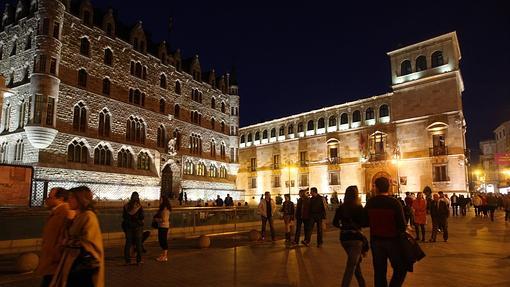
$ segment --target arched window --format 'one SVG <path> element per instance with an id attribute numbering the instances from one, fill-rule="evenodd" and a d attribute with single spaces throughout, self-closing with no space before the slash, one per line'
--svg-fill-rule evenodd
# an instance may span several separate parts
<path id="1" fill-rule="evenodd" d="M 225 104 L 223 101 L 221 104 L 221 112 L 225 113 L 226 107 L 225 108 Z"/>
<path id="2" fill-rule="evenodd" d="M 289 124 L 288 128 L 287 129 L 287 133 L 288 135 L 293 134 L 294 134 L 294 129 L 293 124 Z"/>
<path id="3" fill-rule="evenodd" d="M 381 105 L 379 109 L 379 117 L 384 117 L 389 116 L 389 109 L 388 105 L 384 104 L 385 105 Z"/>
<path id="4" fill-rule="evenodd" d="M 435 51 L 431 56 L 431 66 L 432 68 L 440 66 L 444 64 L 443 54 L 442 51 Z"/>
<path id="5" fill-rule="evenodd" d="M 225 122 L 222 121 L 220 126 L 221 128 L 221 132 L 224 133 L 225 133 Z"/>
<path id="6" fill-rule="evenodd" d="M 215 119 L 213 118 L 211 118 L 211 129 L 214 130 L 215 128 Z"/>
<path id="7" fill-rule="evenodd" d="M 135 75 L 135 63 L 136 62 L 132 61 L 130 63 L 130 73 L 131 75 Z"/>
<path id="8" fill-rule="evenodd" d="M 215 142 L 213 138 L 210 143 L 210 154 L 212 158 L 213 156 L 213 159 L 216 155 L 216 151 Z"/>
<path id="9" fill-rule="evenodd" d="M 137 62 L 135 65 L 135 76 L 141 78 L 142 78 L 142 67 L 141 63 Z"/>
<path id="10" fill-rule="evenodd" d="M 23 99 L 20 104 L 19 107 L 18 125 L 18 128 L 24 128 L 25 124 L 25 120 L 26 116 L 27 108 L 28 103 Z"/>
<path id="11" fill-rule="evenodd" d="M 23 139 L 18 139 L 16 142 L 15 146 L 14 161 L 21 162 L 23 161 L 24 148 L 24 144 Z"/>
<path id="12" fill-rule="evenodd" d="M 218 176 L 217 167 L 213 164 L 211 164 L 209 170 L 209 177 L 213 177 L 216 178 Z"/>
<path id="13" fill-rule="evenodd" d="M 179 95 L 181 94 L 181 85 L 180 81 L 176 81 L 175 84 L 175 93 Z"/>
<path id="14" fill-rule="evenodd" d="M 357 110 L 353 112 L 352 121 L 355 122 L 360 122 L 361 120 L 361 112 L 358 110 Z"/>
<path id="15" fill-rule="evenodd" d="M 175 147 L 174 145 L 175 150 L 179 150 L 181 145 L 181 135 L 179 130 L 177 129 L 175 129 L 173 133 L 173 137 L 175 140 Z"/>
<path id="16" fill-rule="evenodd" d="M 164 148 L 166 147 L 166 133 L 165 129 L 163 125 L 160 125 L 157 131 L 157 147 Z"/>
<path id="17" fill-rule="evenodd" d="M 211 108 L 214 109 L 216 108 L 216 102 L 214 97 L 212 97 L 211 100 Z"/>
<path id="18" fill-rule="evenodd" d="M 285 132 L 285 130 L 284 126 L 281 126 L 279 129 L 279 136 L 284 136 Z"/>
<path id="19" fill-rule="evenodd" d="M 202 140 L 200 135 L 195 134 L 191 134 L 190 137 L 190 152 L 193 154 L 201 154 L 202 152 Z"/>
<path id="20" fill-rule="evenodd" d="M 80 41 L 80 54 L 85 56 L 90 57 L 90 43 L 87 37 L 82 37 Z"/>
<path id="21" fill-rule="evenodd" d="M 127 168 L 133 168 L 133 155 L 128 149 L 122 148 L 123 149 L 119 150 L 118 155 L 117 162 L 118 160 L 118 167 Z"/>
<path id="22" fill-rule="evenodd" d="M 266 130 L 264 130 L 262 134 L 262 139 L 267 139 L 268 137 L 268 131 Z"/>
<path id="23" fill-rule="evenodd" d="M 7 162 L 8 162 L 8 157 L 9 151 L 8 153 L 9 147 L 9 143 L 7 142 L 3 142 L 0 146 L 0 162 L 4 163 Z"/>
<path id="24" fill-rule="evenodd" d="M 29 34 L 26 39 L 25 44 L 25 50 L 27 50 L 31 49 L 32 45 L 32 37 L 33 37 L 32 33 L 29 33 Z"/>
<path id="25" fill-rule="evenodd" d="M 298 122 L 297 132 L 299 133 L 304 131 L 304 125 L 301 121 L 299 124 Z"/>
<path id="26" fill-rule="evenodd" d="M 416 58 L 416 71 L 422 71 L 427 69 L 427 61 L 425 56 L 422 55 Z"/>
<path id="27" fill-rule="evenodd" d="M 87 110 L 83 102 L 80 102 L 74 106 L 73 113 L 74 111 L 73 118 L 73 130 L 76 131 L 81 132 L 85 132 L 87 127 Z"/>
<path id="28" fill-rule="evenodd" d="M 199 162 L 197 165 L 197 175 L 200 176 L 205 176 L 206 174 L 206 168 L 204 163 L 203 162 Z"/>
<path id="29" fill-rule="evenodd" d="M 110 91 L 111 83 L 109 78 L 104 78 L 103 81 L 102 91 L 103 95 L 110 95 Z"/>
<path id="30" fill-rule="evenodd" d="M 188 175 L 192 175 L 194 172 L 194 165 L 192 161 L 191 160 L 187 160 L 184 164 L 184 166 L 183 173 Z"/>
<path id="31" fill-rule="evenodd" d="M 220 155 L 221 159 L 225 159 L 226 157 L 226 147 L 224 142 L 222 142 L 220 146 Z"/>
<path id="32" fill-rule="evenodd" d="M 260 133 L 258 130 L 255 134 L 255 141 L 259 141 L 260 139 Z"/>
<path id="33" fill-rule="evenodd" d="M 10 127 L 10 119 L 11 109 L 11 105 L 8 103 L 5 108 L 3 114 L 3 122 L 4 126 L 3 131 L 9 131 Z"/>
<path id="34" fill-rule="evenodd" d="M 341 114 L 340 123 L 341 125 L 348 124 L 348 117 L 347 113 L 343 113 Z"/>
<path id="35" fill-rule="evenodd" d="M 132 116 L 130 116 L 127 122 L 126 131 L 126 140 L 133 142 L 145 144 L 145 137 L 146 133 L 145 130 L 146 130 L 144 121 L 140 118 Z"/>
<path id="36" fill-rule="evenodd" d="M 320 118 L 318 121 L 317 126 L 318 129 L 325 128 L 325 122 L 324 118 Z"/>
<path id="37" fill-rule="evenodd" d="M 174 114 L 175 118 L 179 118 L 180 116 L 180 107 L 177 103 L 174 107 Z"/>
<path id="38" fill-rule="evenodd" d="M 143 66 L 142 73 L 142 79 L 146 80 L 147 78 L 147 74 L 148 74 L 147 70 L 147 66 Z"/>
<path id="39" fill-rule="evenodd" d="M 227 170 L 225 166 L 221 166 L 220 169 L 220 176 L 218 177 L 223 178 L 227 178 Z"/>
<path id="40" fill-rule="evenodd" d="M 314 122 L 313 120 L 309 120 L 307 124 L 307 131 L 313 131 L 315 127 Z"/>
<path id="41" fill-rule="evenodd" d="M 148 153 L 146 152 L 140 152 L 138 155 L 137 164 L 137 168 L 143 170 L 150 170 L 151 160 L 151 159 Z"/>
<path id="42" fill-rule="evenodd" d="M 81 163 L 87 163 L 88 159 L 88 149 L 83 141 L 81 141 L 73 140 L 68 146 L 68 161 L 72 162 Z"/>
<path id="43" fill-rule="evenodd" d="M 374 119 L 375 117 L 374 110 L 372 108 L 368 108 L 366 111 L 366 115 L 365 119 L 368 120 Z"/>
<path id="44" fill-rule="evenodd" d="M 160 77 L 160 87 L 166 89 L 167 87 L 167 79 L 165 74 L 161 74 Z"/>
<path id="45" fill-rule="evenodd" d="M 87 78 L 88 76 L 86 70 L 82 68 L 78 72 L 78 85 L 81 87 L 85 88 L 87 85 Z"/>
<path id="46" fill-rule="evenodd" d="M 111 128 L 110 123 L 110 115 L 109 111 L 105 108 L 99 113 L 99 121 L 98 132 L 99 136 L 104 137 L 109 137 L 110 135 Z"/>
<path id="47" fill-rule="evenodd" d="M 333 127 L 337 125 L 337 121 L 336 116 L 330 116 L 328 120 L 328 127 Z"/>
<path id="48" fill-rule="evenodd" d="M 166 111 L 166 101 L 164 99 L 160 99 L 159 104 L 159 109 L 160 113 L 165 113 Z"/>
<path id="49" fill-rule="evenodd" d="M 276 129 L 274 128 L 272 128 L 270 132 L 270 136 L 272 137 L 276 137 Z"/>
<path id="50" fill-rule="evenodd" d="M 111 66 L 113 65 L 113 53 L 111 49 L 107 48 L 104 51 L 104 64 Z"/>
<path id="51" fill-rule="evenodd" d="M 94 150 L 94 164 L 99 165 L 111 165 L 112 161 L 112 154 L 110 149 L 105 145 L 99 144 Z"/>
<path id="52" fill-rule="evenodd" d="M 401 64 L 401 69 L 400 74 L 401 76 L 406 75 L 412 73 L 412 71 L 411 62 L 408 60 L 404 60 Z"/>
<path id="53" fill-rule="evenodd" d="M 247 137 L 247 142 L 250 143 L 254 140 L 252 140 L 252 135 L 250 132 Z"/>
<path id="54" fill-rule="evenodd" d="M 245 140 L 245 135 L 243 135 L 245 134 L 241 135 L 240 139 L 240 143 L 243 144 L 244 144 L 246 139 Z"/>

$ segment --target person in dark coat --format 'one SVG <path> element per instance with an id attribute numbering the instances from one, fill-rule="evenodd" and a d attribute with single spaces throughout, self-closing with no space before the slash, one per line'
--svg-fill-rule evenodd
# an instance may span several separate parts
<path id="1" fill-rule="evenodd" d="M 218 207 L 222 207 L 224 203 L 220 196 L 221 195 L 218 195 L 216 201 L 216 206 Z"/>
<path id="2" fill-rule="evenodd" d="M 135 244 L 136 256 L 136 260 L 137 264 L 142 264 L 141 252 L 142 254 L 142 237 L 144 222 L 144 211 L 140 201 L 138 192 L 133 192 L 130 200 L 123 208 L 123 218 L 122 227 L 125 233 L 126 239 L 124 251 L 124 257 L 126 264 L 130 264 L 130 253 L 131 245 Z"/>
<path id="3" fill-rule="evenodd" d="M 292 226 L 294 222 L 295 215 L 295 211 L 294 204 L 290 199 L 290 194 L 284 194 L 285 200 L 282 205 L 281 211 L 283 215 L 283 218 L 285 226 L 285 241 L 288 245 L 291 241 L 291 238 Z"/>
<path id="4" fill-rule="evenodd" d="M 310 244 L 312 231 L 315 224 L 317 227 L 317 247 L 321 247 L 323 243 L 322 220 L 326 218 L 326 213 L 324 201 L 323 197 L 319 196 L 317 188 L 313 187 L 310 190 L 312 195 L 310 199 L 310 225 L 308 231 L 305 235 L 305 245 L 307 246 Z"/>
<path id="5" fill-rule="evenodd" d="M 436 242 L 437 232 L 438 234 L 438 229 L 442 229 L 443 237 L 444 241 L 447 242 L 448 238 L 448 229 L 447 220 L 449 216 L 449 208 L 446 201 L 440 199 L 440 197 L 437 193 L 433 195 L 433 200 L 430 207 L 430 213 L 433 225 L 431 238 L 428 242 Z"/>
<path id="6" fill-rule="evenodd" d="M 296 225 L 296 229 L 294 239 L 294 244 L 298 246 L 299 242 L 301 233 L 301 226 L 304 225 L 304 231 L 305 237 L 308 232 L 310 215 L 309 214 L 310 202 L 310 198 L 306 194 L 306 190 L 299 190 L 299 198 L 296 206 L 295 213 Z M 304 240 L 300 243 L 307 244 Z"/>

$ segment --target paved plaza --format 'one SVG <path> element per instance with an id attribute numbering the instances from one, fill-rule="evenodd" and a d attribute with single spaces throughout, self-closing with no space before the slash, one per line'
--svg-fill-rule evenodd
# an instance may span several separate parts
<path id="1" fill-rule="evenodd" d="M 322 248 L 302 246 L 290 249 L 286 248 L 283 241 L 249 243 L 245 236 L 231 237 L 214 237 L 210 249 L 200 250 L 193 247 L 194 240 L 172 240 L 168 263 L 157 263 L 153 258 L 158 254 L 159 250 L 156 244 L 149 244 L 144 266 L 122 266 L 123 261 L 120 248 L 107 250 L 107 264 L 106 286 L 222 286 L 339 286 L 345 265 L 346 256 L 338 241 L 338 230 L 331 228 L 325 234 L 325 243 Z M 415 265 L 415 272 L 408 274 L 405 285 L 414 287 L 425 286 L 510 286 L 510 223 L 504 223 L 503 212 L 498 212 L 495 223 L 487 219 L 474 218 L 472 212 L 466 217 L 449 218 L 450 238 L 447 243 L 442 242 L 421 244 L 427 256 Z M 0 272 L 0 286 L 38 286 L 40 279 L 31 274 L 14 275 Z M 363 262 L 363 270 L 368 286 L 373 286 L 373 274 L 370 254 Z M 0 257 L 0 267 L 8 264 L 9 257 Z M 312 243 L 316 243 L 314 234 Z M 355 281 L 350 286 L 357 286 Z M 427 232 L 431 231 L 429 224 Z"/>

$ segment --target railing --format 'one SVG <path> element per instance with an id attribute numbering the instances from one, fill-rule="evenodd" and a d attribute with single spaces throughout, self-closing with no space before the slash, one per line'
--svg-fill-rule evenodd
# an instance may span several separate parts
<path id="1" fill-rule="evenodd" d="M 387 159 L 387 154 L 383 152 L 380 152 L 376 153 L 371 153 L 370 156 L 370 161 L 382 161 Z"/>
<path id="2" fill-rule="evenodd" d="M 437 156 L 448 155 L 448 150 L 447 146 L 434 146 L 436 147 L 429 148 L 429 156 Z"/>
<path id="3" fill-rule="evenodd" d="M 330 157 L 329 159 L 328 157 L 329 164 L 339 164 L 340 162 L 340 158 L 338 157 Z"/>

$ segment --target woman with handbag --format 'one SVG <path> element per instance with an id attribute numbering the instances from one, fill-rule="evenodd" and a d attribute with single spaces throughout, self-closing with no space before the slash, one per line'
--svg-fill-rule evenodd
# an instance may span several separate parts
<path id="1" fill-rule="evenodd" d="M 368 251 L 368 240 L 361 231 L 362 226 L 367 226 L 363 208 L 359 196 L 358 190 L 356 186 L 349 186 L 346 191 L 344 198 L 344 203 L 337 208 L 333 222 L 333 226 L 340 228 L 340 239 L 342 246 L 347 254 L 347 262 L 342 281 L 342 287 L 349 287 L 352 280 L 353 274 L 355 275 L 359 286 L 362 287 L 366 286 L 361 270 L 361 265 L 362 258 Z"/>
<path id="2" fill-rule="evenodd" d="M 55 275 L 50 285 L 52 287 L 80 286 L 85 287 L 102 287 L 105 285 L 104 280 L 104 258 L 103 241 L 98 219 L 94 211 L 93 204 L 93 195 L 89 188 L 85 186 L 80 186 L 69 190 L 69 208 L 76 211 L 76 216 L 72 222 L 68 230 L 68 234 L 64 242 L 64 251 Z"/>
<path id="3" fill-rule="evenodd" d="M 158 240 L 159 244 L 162 249 L 162 253 L 156 260 L 160 262 L 167 262 L 168 260 L 167 256 L 168 250 L 168 232 L 170 224 L 170 219 L 171 205 L 167 197 L 162 197 L 160 203 L 159 209 L 157 213 L 154 217 L 153 220 L 157 223 L 156 226 L 158 229 Z"/>

